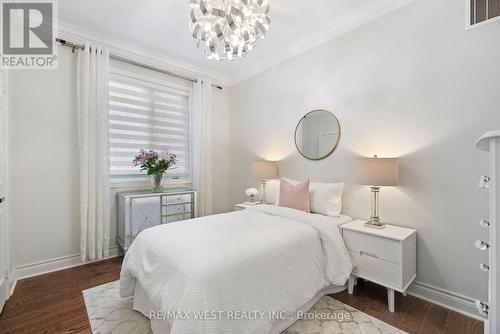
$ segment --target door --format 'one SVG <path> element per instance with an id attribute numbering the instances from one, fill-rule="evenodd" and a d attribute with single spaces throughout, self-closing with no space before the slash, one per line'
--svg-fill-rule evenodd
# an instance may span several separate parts
<path id="1" fill-rule="evenodd" d="M 6 102 L 6 89 L 3 72 L 0 70 L 0 314 L 2 310 L 8 295 L 8 258 L 9 256 L 8 251 L 9 247 L 8 240 L 7 216 L 6 197 L 7 186 L 6 182 L 7 168 L 7 141 Z"/>
<path id="2" fill-rule="evenodd" d="M 331 152 L 337 143 L 338 137 L 338 133 L 320 133 L 319 136 L 319 156 L 324 156 Z"/>

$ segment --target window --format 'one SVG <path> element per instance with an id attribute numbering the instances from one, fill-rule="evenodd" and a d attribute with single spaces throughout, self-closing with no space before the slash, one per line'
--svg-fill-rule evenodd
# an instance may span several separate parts
<path id="1" fill-rule="evenodd" d="M 467 0 L 469 9 L 468 15 L 467 19 L 469 27 L 473 27 L 494 20 L 500 19 L 500 0 Z"/>
<path id="2" fill-rule="evenodd" d="M 125 71 L 112 66 L 109 81 L 109 102 L 110 172 L 112 185 L 123 184 L 131 185 L 149 183 L 149 177 L 138 168 L 131 165 L 136 154 L 142 149 L 164 152 L 168 151 L 177 154 L 178 161 L 174 168 L 166 172 L 168 179 L 175 179 L 180 183 L 191 183 L 191 125 L 190 102 L 192 83 L 181 85 L 175 82 L 175 78 L 153 71 L 126 64 L 126 66 L 133 67 L 135 71 Z"/>

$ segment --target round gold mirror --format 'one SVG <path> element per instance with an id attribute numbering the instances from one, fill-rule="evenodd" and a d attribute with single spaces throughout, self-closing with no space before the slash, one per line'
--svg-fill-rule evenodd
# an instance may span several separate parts
<path id="1" fill-rule="evenodd" d="M 299 122 L 295 131 L 295 144 L 300 154 L 306 158 L 312 160 L 320 160 L 326 158 L 334 152 L 338 146 L 341 135 L 341 129 L 340 124 L 336 116 L 331 112 L 324 110 L 315 110 L 306 114 Z"/>

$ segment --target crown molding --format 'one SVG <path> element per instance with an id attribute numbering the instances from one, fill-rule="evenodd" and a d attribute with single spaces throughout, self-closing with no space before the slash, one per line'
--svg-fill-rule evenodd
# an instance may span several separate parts
<path id="1" fill-rule="evenodd" d="M 232 86 L 248 79 L 260 73 L 330 41 L 367 23 L 390 13 L 413 2 L 415 0 L 396 0 L 392 2 L 368 6 L 362 10 L 335 20 L 333 24 L 326 28 L 323 32 L 299 42 L 289 48 L 280 50 L 275 56 L 262 58 L 245 70 L 230 76 L 225 75 L 169 57 L 164 54 L 155 52 L 106 36 L 87 31 L 63 21 L 59 22 L 58 37 L 70 41 L 80 43 L 88 41 L 108 46 L 113 53 L 119 56 L 149 65 L 161 68 L 180 75 L 195 77 L 201 76 L 210 79 L 216 84 L 224 86 Z"/>
<path id="2" fill-rule="evenodd" d="M 200 76 L 212 80 L 214 84 L 226 86 L 230 80 L 219 73 L 213 72 L 201 67 L 195 66 L 191 64 L 177 60 L 160 53 L 156 53 L 110 37 L 90 32 L 73 25 L 66 22 L 60 21 L 58 29 L 58 38 L 70 41 L 76 43 L 83 43 L 87 41 L 107 46 L 113 54 L 128 59 L 148 65 L 161 68 L 173 73 L 181 75 L 195 78 Z"/>
<path id="3" fill-rule="evenodd" d="M 388 14 L 413 2 L 415 0 L 398 0 L 389 4 L 385 3 L 381 5 L 379 4 L 365 8 L 363 11 L 357 12 L 351 15 L 347 15 L 336 21 L 331 26 L 326 28 L 323 32 L 300 42 L 290 48 L 282 50 L 275 56 L 264 60 L 233 76 L 229 82 L 229 86 L 237 84 L 295 57 L 330 41 L 367 23 Z"/>

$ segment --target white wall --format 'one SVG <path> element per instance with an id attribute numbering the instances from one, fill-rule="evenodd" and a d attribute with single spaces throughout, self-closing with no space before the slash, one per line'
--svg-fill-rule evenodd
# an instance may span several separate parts
<path id="1" fill-rule="evenodd" d="M 487 215 L 487 194 L 476 186 L 480 176 L 488 172 L 487 155 L 474 149 L 474 142 L 486 130 L 500 128 L 500 23 L 495 23 L 466 32 L 464 24 L 464 1 L 448 0 L 418 0 L 412 4 L 305 53 L 232 87 L 230 93 L 230 198 L 233 203 L 244 201 L 244 188 L 257 184 L 249 170 L 253 159 L 281 160 L 280 175 L 298 178 L 310 177 L 315 181 L 353 181 L 351 170 L 355 156 L 401 157 L 401 185 L 396 188 L 383 188 L 381 195 L 381 217 L 385 222 L 418 228 L 418 281 L 445 290 L 475 298 L 486 298 L 486 274 L 480 271 L 478 264 L 487 261 L 485 254 L 474 249 L 473 241 L 487 235 L 476 223 Z M 342 138 L 338 150 L 328 158 L 319 162 L 305 160 L 295 150 L 293 139 L 295 126 L 305 113 L 317 108 L 330 110 L 338 116 L 342 129 Z M 350 183 L 344 198 L 344 212 L 354 217 L 368 217 L 370 210 L 369 189 Z"/>
<path id="2" fill-rule="evenodd" d="M 10 157 L 12 161 L 11 176 L 13 184 L 11 191 L 12 214 L 10 224 L 13 235 L 13 266 L 18 266 L 79 253 L 79 235 L 78 146 L 76 104 L 75 94 L 76 86 L 76 58 L 69 49 L 60 49 L 59 70 L 11 71 L 9 77 Z"/>
<path id="3" fill-rule="evenodd" d="M 17 268 L 36 263 L 78 255 L 80 239 L 79 200 L 78 140 L 76 106 L 76 56 L 67 48 L 59 48 L 59 69 L 54 71 L 11 71 L 9 78 L 10 148 L 12 188 L 12 215 L 11 219 L 12 239 L 12 265 Z M 228 186 L 227 170 L 228 150 L 228 104 L 227 91 L 214 90 L 214 170 L 215 188 L 214 207 L 217 212 L 223 212 L 228 210 L 227 190 Z M 116 227 L 115 206 L 111 207 L 111 247 L 115 246 Z"/>

